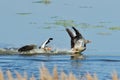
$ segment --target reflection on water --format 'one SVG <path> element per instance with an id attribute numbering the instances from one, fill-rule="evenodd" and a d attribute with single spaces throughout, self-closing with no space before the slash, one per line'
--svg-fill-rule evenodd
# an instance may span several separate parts
<path id="1" fill-rule="evenodd" d="M 81 60 L 72 60 L 71 62 L 71 66 L 74 68 L 80 68 L 82 65 Z"/>

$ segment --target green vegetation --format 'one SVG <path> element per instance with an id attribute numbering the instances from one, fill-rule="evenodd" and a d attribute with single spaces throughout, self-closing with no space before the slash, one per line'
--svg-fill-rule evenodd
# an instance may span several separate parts
<path id="1" fill-rule="evenodd" d="M 72 20 L 56 20 L 53 24 L 66 27 L 76 26 L 75 22 Z"/>
<path id="2" fill-rule="evenodd" d="M 39 3 L 50 4 L 52 2 L 49 0 L 43 0 L 39 1 L 36 1 L 32 3 Z"/>
<path id="3" fill-rule="evenodd" d="M 51 29 L 51 26 L 45 26 L 44 29 Z"/>
<path id="4" fill-rule="evenodd" d="M 43 27 L 46 29 L 50 29 L 54 27 L 52 26 L 56 27 L 58 26 L 62 27 L 60 26 L 65 27 L 72 27 L 72 26 L 76 27 L 80 27 L 82 29 L 87 29 L 91 28 L 95 29 L 98 28 L 105 28 L 105 26 L 101 24 L 96 25 L 92 25 L 87 23 L 77 23 L 73 20 L 55 20 L 52 22 L 47 22 L 43 23 L 48 27 Z M 55 19 L 59 16 L 53 16 L 55 17 L 50 17 Z"/>
<path id="5" fill-rule="evenodd" d="M 100 32 L 96 34 L 100 35 L 111 35 L 111 33 L 107 32 Z"/>
<path id="6" fill-rule="evenodd" d="M 104 26 L 102 25 L 97 25 L 93 26 L 93 28 L 104 28 Z"/>
<path id="7" fill-rule="evenodd" d="M 24 15 L 28 15 L 33 13 L 17 13 L 15 14 Z"/>
<path id="8" fill-rule="evenodd" d="M 106 24 L 111 23 L 113 22 L 107 21 L 102 21 L 98 23 L 102 24 Z"/>
<path id="9" fill-rule="evenodd" d="M 90 26 L 91 25 L 86 23 L 82 23 L 78 25 L 82 28 L 89 28 Z"/>
<path id="10" fill-rule="evenodd" d="M 59 17 L 57 16 L 53 16 L 50 18 L 55 18 L 55 19 Z"/>
<path id="11" fill-rule="evenodd" d="M 112 27 L 108 27 L 108 28 L 104 25 L 107 23 L 112 23 L 110 22 L 101 22 L 98 24 L 94 25 L 86 23 L 78 23 L 80 22 L 77 23 L 73 20 L 67 20 L 61 19 L 63 20 L 59 19 L 61 20 L 56 20 L 52 22 L 47 22 L 45 23 L 47 27 L 43 27 L 46 29 L 48 29 L 53 28 L 49 26 L 53 26 L 56 27 L 57 26 L 70 27 L 74 26 L 75 27 L 80 27 L 82 29 L 96 29 L 103 28 L 107 30 L 120 30 L 120 26 Z M 105 32 L 99 32 L 96 34 L 101 35 L 111 35 L 111 33 Z M 54 16 L 50 18 L 54 19 L 57 19 L 59 17 L 57 16 Z"/>
<path id="12" fill-rule="evenodd" d="M 109 27 L 109 30 L 120 30 L 120 26 L 116 27 Z"/>
<path id="13" fill-rule="evenodd" d="M 102 25 L 91 25 L 87 23 L 82 23 L 78 25 L 82 28 L 104 28 L 104 26 Z"/>

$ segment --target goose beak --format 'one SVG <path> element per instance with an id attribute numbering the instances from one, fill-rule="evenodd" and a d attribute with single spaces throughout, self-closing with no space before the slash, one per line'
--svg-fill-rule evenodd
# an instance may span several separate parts
<path id="1" fill-rule="evenodd" d="M 91 43 L 93 41 L 88 40 L 87 39 L 85 43 Z"/>
<path id="2" fill-rule="evenodd" d="M 89 40 L 88 43 L 92 43 L 93 42 Z"/>

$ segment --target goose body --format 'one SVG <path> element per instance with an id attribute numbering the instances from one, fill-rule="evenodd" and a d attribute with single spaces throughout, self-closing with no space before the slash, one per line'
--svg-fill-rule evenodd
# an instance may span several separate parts
<path id="1" fill-rule="evenodd" d="M 48 52 L 52 49 L 46 45 L 51 42 L 49 41 L 54 39 L 52 38 L 50 38 L 48 39 L 42 43 L 42 44 L 38 49 L 36 44 L 35 46 L 34 44 L 22 46 L 22 47 L 18 49 L 18 52 L 23 53 L 41 53 Z"/>
<path id="2" fill-rule="evenodd" d="M 71 28 L 75 31 L 73 32 L 68 28 L 66 28 L 66 30 L 71 39 L 71 48 L 73 51 L 84 52 L 82 51 L 86 50 L 86 44 L 89 43 L 90 43 L 90 41 L 85 39 L 79 31 L 74 27 Z"/>

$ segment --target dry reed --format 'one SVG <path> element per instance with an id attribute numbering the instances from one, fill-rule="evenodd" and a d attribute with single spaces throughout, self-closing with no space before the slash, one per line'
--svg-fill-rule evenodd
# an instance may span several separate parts
<path id="1" fill-rule="evenodd" d="M 0 70 L 0 80 L 4 80 L 4 78 L 2 70 Z"/>
<path id="2" fill-rule="evenodd" d="M 88 72 L 85 76 L 84 75 L 85 79 L 75 77 L 75 75 L 71 72 L 70 71 L 69 75 L 65 74 L 62 70 L 59 76 L 58 73 L 56 65 L 53 70 L 53 74 L 50 74 L 50 73 L 47 68 L 43 65 L 42 66 L 40 69 L 40 79 L 39 80 L 98 80 L 97 76 L 95 73 L 93 76 L 89 73 Z M 23 77 L 19 72 L 15 71 L 16 77 L 16 78 L 13 77 L 11 71 L 9 70 L 6 71 L 7 77 L 8 78 L 5 78 L 3 73 L 1 69 L 0 72 L 0 80 L 6 80 L 7 79 L 8 80 L 37 80 L 32 73 L 32 77 L 31 77 L 28 79 L 27 73 L 25 71 Z M 116 71 L 115 70 L 112 74 L 112 79 L 110 80 L 119 80 L 118 76 Z"/>
<path id="3" fill-rule="evenodd" d="M 118 76 L 116 71 L 115 70 L 112 74 L 112 80 L 118 80 Z"/>

